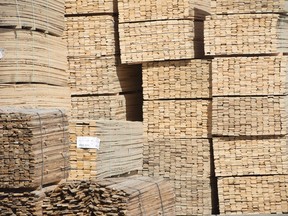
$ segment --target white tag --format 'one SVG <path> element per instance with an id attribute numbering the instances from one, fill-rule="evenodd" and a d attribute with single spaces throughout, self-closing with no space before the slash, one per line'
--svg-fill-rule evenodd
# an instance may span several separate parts
<path id="1" fill-rule="evenodd" d="M 5 53 L 4 49 L 0 48 L 0 61 L 3 57 L 4 59 L 4 53 Z"/>
<path id="2" fill-rule="evenodd" d="M 82 137 L 77 137 L 77 148 L 85 148 L 98 149 L 99 151 L 100 145 L 100 139 L 96 137 L 80 136 Z"/>

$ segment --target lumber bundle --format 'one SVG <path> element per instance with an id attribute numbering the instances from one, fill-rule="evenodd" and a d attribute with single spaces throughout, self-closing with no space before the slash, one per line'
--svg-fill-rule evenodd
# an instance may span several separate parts
<path id="1" fill-rule="evenodd" d="M 195 0 L 181 0 L 155 1 L 147 0 L 143 1 L 139 0 L 118 0 L 119 20 L 120 23 L 129 22 L 153 21 L 158 20 L 165 20 L 188 19 L 199 19 L 203 20 L 205 16 L 209 13 L 210 9 L 210 0 L 205 0 L 200 2 Z"/>
<path id="2" fill-rule="evenodd" d="M 71 105 L 70 100 L 70 91 L 69 87 L 55 86 L 40 84 L 18 84 L 14 85 L 10 84 L 0 84 L 0 102 L 1 106 L 25 107 L 26 108 L 57 108 L 65 110 L 67 114 L 70 112 Z"/>
<path id="3" fill-rule="evenodd" d="M 212 126 L 213 124 L 212 134 L 218 136 L 250 136 L 273 135 L 287 135 L 287 123 L 286 100 L 286 96 L 272 96 L 270 97 L 221 97 L 213 99 Z"/>
<path id="4" fill-rule="evenodd" d="M 188 59 L 203 56 L 204 53 L 203 48 L 203 22 L 199 22 L 191 20 L 159 20 L 161 21 L 130 23 L 119 23 L 120 46 L 121 54 L 121 63 L 140 63 L 150 61 L 172 60 L 183 59 Z"/>
<path id="5" fill-rule="evenodd" d="M 176 215 L 211 215 L 212 205 L 211 206 L 210 169 L 210 144 L 209 139 L 161 139 L 159 140 L 155 139 L 144 144 L 144 152 L 143 175 L 152 176 L 161 176 L 170 180 L 170 182 L 174 184 L 176 200 Z"/>
<path id="6" fill-rule="evenodd" d="M 269 176 L 258 176 L 236 177 L 219 178 L 218 183 L 219 198 L 220 214 L 277 214 L 287 213 L 288 211 L 287 199 L 288 195 L 288 175 L 273 175 Z"/>
<path id="7" fill-rule="evenodd" d="M 134 171 L 138 171 L 142 169 L 143 155 L 143 126 L 142 122 L 117 121 L 115 120 L 98 120 L 94 121 L 88 120 L 71 121 L 70 134 L 71 143 L 70 148 L 70 158 L 71 168 L 70 179 L 77 179 L 79 180 L 84 179 L 103 178 L 125 174 Z M 89 149 L 77 148 L 77 137 L 82 137 L 84 136 L 100 138 L 100 149 Z"/>
<path id="8" fill-rule="evenodd" d="M 252 0 L 254 1 L 246 0 L 211 0 L 211 13 L 214 14 L 233 14 L 254 13 L 287 13 L 288 9 L 288 1 L 286 0 L 280 0 L 276 1 L 272 0 Z"/>
<path id="9" fill-rule="evenodd" d="M 34 31 L 14 29 L 0 28 L 0 45 L 1 49 L 0 60 L 0 83 L 43 83 L 62 86 L 67 86 L 67 81 L 66 50 L 66 45 L 62 39 L 58 37 L 52 36 Z M 1 3 L 0 6 L 2 10 Z"/>
<path id="10" fill-rule="evenodd" d="M 234 176 L 257 175 L 286 174 L 288 174 L 288 160 L 287 155 L 288 151 L 287 144 L 287 137 L 244 137 L 240 138 L 230 137 L 222 137 L 220 138 L 214 138 L 213 142 L 215 170 L 216 176 Z"/>
<path id="11" fill-rule="evenodd" d="M 287 36 L 288 24 L 287 17 L 277 14 L 237 14 L 235 15 L 219 15 L 207 16 L 205 23 L 204 33 L 205 39 L 205 55 L 212 55 L 253 54 L 266 54 L 284 52 L 288 52 L 288 41 Z"/>
<path id="12" fill-rule="evenodd" d="M 161 100 L 159 101 L 144 101 L 143 111 L 144 127 L 144 134 L 147 134 L 148 140 L 154 140 L 154 138 L 162 139 L 167 138 L 206 138 L 210 136 L 211 131 L 211 125 L 210 121 L 211 117 L 211 102 L 208 100 Z"/>
<path id="13" fill-rule="evenodd" d="M 72 108 L 71 113 L 72 119 L 86 119 L 97 120 L 101 119 L 108 120 L 127 120 L 136 121 L 142 119 L 142 97 L 140 93 L 131 93 L 133 94 L 117 95 L 103 95 L 97 96 L 93 95 L 75 96 L 71 98 L 71 102 Z"/>
<path id="14" fill-rule="evenodd" d="M 23 109 L 0 107 L 0 123 L 1 135 L 0 139 L 1 147 L 0 153 L 1 157 L 0 170 L 0 188 L 36 188 L 40 186 L 57 182 L 68 176 L 69 161 L 68 154 L 69 143 L 68 134 L 68 122 L 66 114 L 60 110 Z"/>
<path id="15" fill-rule="evenodd" d="M 141 90 L 142 81 L 141 80 L 141 65 L 120 65 L 118 60 L 118 56 L 108 56 L 106 57 L 97 58 L 89 57 L 85 58 L 78 57 L 80 58 L 74 57 L 68 58 L 69 69 L 70 75 L 70 84 L 71 90 L 72 95 L 95 94 L 109 94 L 125 92 L 136 91 Z"/>
<path id="16" fill-rule="evenodd" d="M 213 90 L 213 96 L 228 96 L 267 95 L 283 95 L 287 93 L 287 84 L 288 60 L 286 56 L 259 56 L 257 57 L 229 57 L 223 58 L 217 57 L 212 60 L 212 74 L 213 78 L 212 82 Z"/>
<path id="17" fill-rule="evenodd" d="M 50 198 L 45 199 L 43 211 L 43 215 L 116 215 L 125 215 L 129 216 L 142 215 L 165 215 L 170 216 L 175 215 L 175 209 L 174 202 L 175 200 L 173 188 L 169 182 L 162 179 L 154 179 L 147 177 L 135 177 L 131 178 L 121 178 L 100 180 L 82 181 L 69 181 L 60 185 L 50 194 Z"/>
<path id="18" fill-rule="evenodd" d="M 189 99 L 194 98 L 211 98 L 211 61 L 209 60 L 193 59 L 195 60 L 166 61 L 162 62 L 155 62 L 145 63 L 142 65 L 143 75 L 143 94 L 145 100 L 156 99 L 168 99 L 185 98 Z"/>
<path id="19" fill-rule="evenodd" d="M 14 1 L 8 0 L 1 0 L 0 5 L 0 14 L 1 18 L 0 25 L 2 27 L 11 27 L 11 26 L 19 28 L 39 29 L 53 35 L 62 36 L 64 29 L 65 24 L 64 21 L 64 1 L 58 0 L 51 0 L 47 1 L 43 0 L 18 0 Z"/>
<path id="20" fill-rule="evenodd" d="M 104 15 L 102 16 L 80 16 L 66 17 L 66 29 L 65 36 L 67 40 L 68 48 L 68 57 L 85 57 L 90 56 L 97 57 L 114 55 L 119 52 L 117 42 L 118 38 L 117 37 L 116 22 L 113 16 L 109 15 Z"/>
<path id="21" fill-rule="evenodd" d="M 116 13 L 117 11 L 117 1 L 115 0 L 97 0 L 99 1 L 91 0 L 65 0 L 65 9 L 66 15 L 74 14 L 75 15 L 87 14 L 108 13 Z"/>

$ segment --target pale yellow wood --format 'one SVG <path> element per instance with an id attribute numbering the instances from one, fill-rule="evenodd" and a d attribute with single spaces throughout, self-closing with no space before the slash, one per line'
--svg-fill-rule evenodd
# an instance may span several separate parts
<path id="1" fill-rule="evenodd" d="M 107 13 L 116 13 L 117 11 L 117 1 L 115 0 L 95 0 L 65 0 L 65 10 L 66 14 L 75 14 L 73 15 L 80 14 L 88 14 Z"/>

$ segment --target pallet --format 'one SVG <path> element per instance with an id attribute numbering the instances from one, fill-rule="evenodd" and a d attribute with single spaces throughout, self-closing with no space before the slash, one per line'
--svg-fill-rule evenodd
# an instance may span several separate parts
<path id="1" fill-rule="evenodd" d="M 282 95 L 287 94 L 287 84 L 288 60 L 287 56 L 259 56 L 257 57 L 228 57 L 222 58 L 218 57 L 213 59 L 212 64 L 212 76 L 213 96 L 233 96 L 262 95 Z"/>
<path id="2" fill-rule="evenodd" d="M 66 45 L 61 38 L 34 31 L 2 28 L 0 30 L 0 45 L 1 49 L 0 66 L 0 84 L 15 83 L 43 83 L 53 85 L 64 86 L 68 86 L 68 79 L 66 53 Z"/>
<path id="3" fill-rule="evenodd" d="M 203 22 L 199 22 L 191 20 L 165 20 L 163 21 L 129 23 L 120 23 L 119 26 L 121 61 L 122 64 L 132 64 L 153 61 L 188 59 L 199 57 L 202 57 L 204 53 L 203 48 Z"/>
<path id="4" fill-rule="evenodd" d="M 199 98 L 211 98 L 211 60 L 204 60 L 196 59 L 194 60 L 166 61 L 162 62 L 151 62 L 142 64 L 143 94 L 145 100 L 170 99 L 175 99 L 180 98 L 184 99 Z"/>
<path id="5" fill-rule="evenodd" d="M 288 24 L 288 17 L 277 14 L 238 14 L 236 15 L 219 15 L 207 16 L 205 23 L 204 33 L 205 47 L 205 55 L 230 55 L 259 54 L 288 53 L 288 40 L 287 36 Z"/>
<path id="6" fill-rule="evenodd" d="M 65 25 L 64 20 L 64 2 L 59 0 L 51 0 L 47 1 L 41 0 L 17 0 L 13 1 L 9 0 L 1 0 L 0 7 L 0 14 L 1 18 L 0 27 L 5 27 L 10 26 L 18 28 L 28 28 L 34 30 L 39 30 L 54 35 L 61 37 L 63 33 Z"/>

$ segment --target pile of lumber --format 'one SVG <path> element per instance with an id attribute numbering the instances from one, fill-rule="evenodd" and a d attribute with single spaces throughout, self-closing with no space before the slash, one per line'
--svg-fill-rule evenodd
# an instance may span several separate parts
<path id="1" fill-rule="evenodd" d="M 288 60 L 287 56 L 258 56 L 254 57 L 219 57 L 212 60 L 212 74 L 213 78 L 212 83 L 212 88 L 213 96 L 228 96 L 267 95 L 282 95 L 287 93 L 287 82 Z"/>
<path id="2" fill-rule="evenodd" d="M 210 73 L 211 61 L 202 59 L 194 59 L 192 60 L 172 61 L 154 62 L 144 63 L 142 67 L 143 73 L 142 77 L 143 81 L 143 94 L 145 100 L 150 100 L 170 98 L 174 99 L 179 98 L 185 99 L 198 98 L 211 98 L 211 84 Z"/>
<path id="3" fill-rule="evenodd" d="M 70 140 L 71 138 L 70 153 L 71 171 L 70 178 L 79 180 L 84 179 L 103 178 L 125 174 L 134 171 L 138 171 L 142 169 L 143 151 L 143 127 L 142 122 L 116 121 L 115 120 L 81 120 L 77 121 L 72 121 L 70 129 Z M 99 149 L 77 148 L 77 137 L 96 137 L 100 139 L 100 145 Z"/>
<path id="4" fill-rule="evenodd" d="M 205 36 L 205 55 L 221 55 L 244 54 L 264 54 L 284 52 L 288 52 L 288 41 L 287 36 L 288 24 L 287 17 L 277 14 L 235 14 L 231 15 L 212 15 L 207 17 L 205 23 L 205 28 L 204 32 Z"/>
<path id="5" fill-rule="evenodd" d="M 287 199 L 288 195 L 288 175 L 268 175 L 266 176 L 257 176 L 235 177 L 219 178 L 218 183 L 218 189 L 220 196 L 219 203 L 220 209 L 225 210 L 225 214 L 245 214 L 245 215 L 259 212 L 263 214 L 278 214 L 287 213 L 288 211 Z"/>
<path id="6" fill-rule="evenodd" d="M 101 1 L 89 0 L 65 0 L 65 13 L 70 15 L 74 14 L 77 15 L 86 14 L 105 13 L 116 13 L 117 11 L 117 1 L 115 0 L 105 0 Z"/>
<path id="7" fill-rule="evenodd" d="M 0 5 L 0 10 L 1 18 L 0 27 L 6 27 L 13 26 L 19 28 L 27 28 L 35 30 L 39 30 L 54 35 L 61 36 L 63 32 L 64 28 L 64 24 L 63 20 L 64 16 L 64 1 L 58 0 L 51 0 L 47 1 L 43 0 L 18 0 L 14 1 L 8 0 L 1 0 Z"/>
<path id="8" fill-rule="evenodd" d="M 43 214 L 46 215 L 103 215 L 127 215 L 131 216 L 140 215 L 175 215 L 175 208 L 174 204 L 175 200 L 173 188 L 168 182 L 162 179 L 154 179 L 147 177 L 134 177 L 132 178 L 121 178 L 100 180 L 82 181 L 69 181 L 58 186 L 53 192 L 49 194 L 49 198 L 45 199 L 44 203 Z"/>

